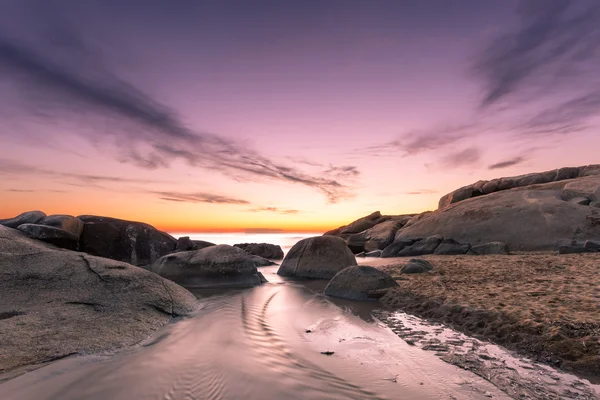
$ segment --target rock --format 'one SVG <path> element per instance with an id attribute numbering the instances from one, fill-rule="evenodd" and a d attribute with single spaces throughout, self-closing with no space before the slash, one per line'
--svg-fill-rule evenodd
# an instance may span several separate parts
<path id="1" fill-rule="evenodd" d="M 13 218 L 5 219 L 0 219 L 0 225 L 2 225 L 11 228 L 16 228 L 20 225 L 28 223 L 31 224 L 36 224 L 40 222 L 47 215 L 41 211 L 28 211 L 30 212 L 25 212 Z"/>
<path id="2" fill-rule="evenodd" d="M 509 253 L 509 248 L 505 243 L 496 241 L 495 242 L 491 242 L 471 247 L 468 253 L 476 255 L 499 255 L 497 254 L 508 255 Z"/>
<path id="3" fill-rule="evenodd" d="M 61 248 L 72 250 L 77 250 L 79 238 L 79 236 L 67 231 L 51 226 L 35 224 L 21 224 L 17 229 L 25 233 L 28 237 L 49 243 Z"/>
<path id="4" fill-rule="evenodd" d="M 557 242 L 563 238 L 587 239 L 600 237 L 600 215 L 595 207 L 585 207 L 562 200 L 564 186 L 576 182 L 581 190 L 587 188 L 593 193 L 600 184 L 600 176 L 594 175 L 575 179 L 521 187 L 496 192 L 464 200 L 420 217 L 413 223 L 408 223 L 396 233 L 396 240 L 431 236 L 436 234 L 475 246 L 486 242 L 499 241 L 506 243 L 511 251 L 555 251 Z"/>
<path id="5" fill-rule="evenodd" d="M 324 290 L 324 295 L 360 301 L 372 301 L 386 293 L 381 290 L 399 286 L 395 280 L 388 274 L 376 268 L 368 266 L 351 266 L 340 271 L 333 277 Z"/>
<path id="6" fill-rule="evenodd" d="M 83 230 L 84 224 L 81 220 L 75 217 L 68 215 L 51 215 L 42 219 L 39 223 L 41 225 L 52 226 L 71 233 L 75 235 L 79 238 Z"/>
<path id="7" fill-rule="evenodd" d="M 600 208 L 600 201 L 594 201 L 589 204 L 590 207 L 599 208 Z"/>
<path id="8" fill-rule="evenodd" d="M 124 263 L 81 253 L 57 249 L 43 242 L 30 239 L 17 230 L 0 227 L 0 315 L 10 316 L 0 320 L 0 335 L 2 342 L 0 349 L 0 369 L 6 372 L 20 366 L 44 363 L 74 353 L 86 354 L 130 347 L 145 339 L 175 316 L 186 315 L 196 310 L 198 302 L 195 297 L 185 289 L 146 270 Z"/>
<path id="9" fill-rule="evenodd" d="M 398 252 L 398 256 L 417 256 L 422 255 L 433 254 L 437 248 L 443 240 L 443 237 L 439 236 L 432 236 L 421 240 L 411 245 L 404 248 Z"/>
<path id="10" fill-rule="evenodd" d="M 217 245 L 215 244 L 207 241 L 197 240 L 192 240 L 193 243 L 195 247 L 194 250 L 199 250 L 208 247 Z"/>
<path id="11" fill-rule="evenodd" d="M 215 245 L 200 250 L 174 253 L 166 255 L 151 265 L 150 270 L 163 277 L 186 287 L 201 288 L 232 287 L 251 287 L 265 282 L 264 278 L 257 268 L 256 262 L 252 255 L 239 248 L 227 245 Z"/>
<path id="12" fill-rule="evenodd" d="M 480 181 L 475 183 L 458 189 L 444 196 L 440 199 L 438 209 L 442 209 L 452 204 L 457 203 L 472 198 L 496 192 L 515 188 L 561 181 L 590 176 L 595 176 L 600 175 L 600 164 L 577 167 L 569 167 L 538 173 L 533 173 L 519 176 L 495 179 L 491 181 Z M 595 191 L 595 197 L 600 196 L 600 191 Z M 590 198 L 592 200 L 600 200 L 600 198 Z M 567 188 L 567 193 L 572 189 Z M 583 197 L 590 197 L 584 194 Z"/>
<path id="13" fill-rule="evenodd" d="M 177 240 L 167 233 L 162 232 L 147 224 L 106 217 L 94 216 L 79 216 L 84 223 L 84 228 L 80 240 L 80 250 L 93 255 L 109 258 L 130 263 L 137 266 L 148 265 L 176 249 Z"/>
<path id="14" fill-rule="evenodd" d="M 589 253 L 592 251 L 582 246 L 572 245 L 562 245 L 558 247 L 559 254 L 572 254 Z"/>
<path id="15" fill-rule="evenodd" d="M 405 274 L 424 273 L 433 270 L 433 266 L 428 261 L 420 259 L 411 259 L 400 271 Z"/>
<path id="16" fill-rule="evenodd" d="M 257 267 L 267 266 L 278 265 L 274 262 L 273 262 L 270 260 L 259 256 L 253 255 L 250 254 L 251 257 L 256 264 Z"/>
<path id="17" fill-rule="evenodd" d="M 374 250 L 369 252 L 368 252 L 363 255 L 366 257 L 381 257 L 383 252 L 383 250 Z"/>
<path id="18" fill-rule="evenodd" d="M 460 243 L 452 239 L 444 239 L 441 243 L 436 249 L 434 253 L 436 255 L 459 255 L 466 254 L 470 250 L 471 246 L 469 243 Z"/>
<path id="19" fill-rule="evenodd" d="M 248 253 L 254 255 L 264 258 L 269 259 L 273 259 L 278 260 L 283 259 L 284 256 L 283 251 L 279 245 L 275 245 L 267 243 L 243 243 L 233 245 L 242 249 Z"/>
<path id="20" fill-rule="evenodd" d="M 400 251 L 418 241 L 414 239 L 400 239 L 395 241 L 385 248 L 382 252 L 381 256 L 382 258 L 397 257 Z"/>
<path id="21" fill-rule="evenodd" d="M 304 239 L 295 244 L 286 255 L 277 273 L 282 276 L 315 279 L 330 279 L 343 269 L 349 266 L 357 265 L 355 257 L 348 247 L 343 239 L 333 236 L 318 236 Z"/>
<path id="22" fill-rule="evenodd" d="M 587 240 L 584 245 L 584 248 L 594 252 L 600 252 L 600 241 L 597 241 Z"/>
<path id="23" fill-rule="evenodd" d="M 569 200 L 568 201 L 573 204 L 586 206 L 590 204 L 591 201 L 587 198 L 583 197 L 576 197 Z"/>
<path id="24" fill-rule="evenodd" d="M 179 252 L 184 251 L 188 251 L 197 250 L 196 246 L 190 238 L 189 236 L 185 236 L 177 239 L 175 250 L 175 251 Z"/>
<path id="25" fill-rule="evenodd" d="M 362 232 L 351 236 L 348 239 L 348 245 L 353 252 L 357 250 L 369 252 L 375 250 L 382 250 L 394 241 L 395 234 L 411 217 L 400 216 L 400 218 L 396 217 L 395 218 L 378 224 L 373 227 Z"/>

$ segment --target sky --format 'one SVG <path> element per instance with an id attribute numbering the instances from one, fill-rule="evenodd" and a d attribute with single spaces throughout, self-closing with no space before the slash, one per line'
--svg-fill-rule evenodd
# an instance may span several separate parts
<path id="1" fill-rule="evenodd" d="M 38 208 L 49 214 L 94 214 L 147 222 L 167 231 L 242 231 L 247 230 L 326 231 L 377 210 L 385 214 L 406 214 L 435 209 L 440 196 L 478 180 L 600 162 L 600 2 L 593 0 L 461 0 L 328 0 L 278 1 L 106 0 L 97 2 L 72 0 L 0 0 L 0 219 Z"/>

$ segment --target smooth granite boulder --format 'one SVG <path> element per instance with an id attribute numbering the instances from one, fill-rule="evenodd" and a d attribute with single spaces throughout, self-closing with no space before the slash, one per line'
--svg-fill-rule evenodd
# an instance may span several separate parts
<path id="1" fill-rule="evenodd" d="M 407 274 L 424 273 L 433 270 L 433 266 L 428 261 L 420 259 L 411 259 L 401 270 L 402 273 Z"/>
<path id="2" fill-rule="evenodd" d="M 191 240 L 189 236 L 185 236 L 177 239 L 175 250 L 176 252 L 197 250 L 196 249 L 196 247 L 192 240 Z"/>
<path id="3" fill-rule="evenodd" d="M 399 217 L 390 217 L 391 219 L 377 224 L 371 228 L 359 233 L 353 234 L 347 239 L 347 243 L 350 249 L 355 253 L 363 251 L 369 252 L 375 250 L 382 250 L 394 241 L 395 234 L 408 220 L 410 217 L 401 216 Z"/>
<path id="4" fill-rule="evenodd" d="M 84 222 L 84 228 L 80 240 L 80 250 L 89 254 L 113 259 L 130 263 L 139 266 L 148 265 L 176 249 L 177 240 L 170 235 L 151 226 L 143 223 L 98 216 L 79 216 L 78 218 Z"/>
<path id="5" fill-rule="evenodd" d="M 397 257 L 399 252 L 403 250 L 403 249 L 407 247 L 422 239 L 408 239 L 404 239 L 396 240 L 385 248 L 382 252 L 381 256 L 382 258 Z"/>
<path id="6" fill-rule="evenodd" d="M 475 255 L 506 255 L 510 254 L 508 246 L 502 242 L 494 241 L 496 242 L 491 242 L 471 247 L 468 253 Z"/>
<path id="7" fill-rule="evenodd" d="M 275 245 L 267 243 L 242 243 L 233 245 L 242 249 L 248 253 L 257 256 L 267 259 L 271 259 L 278 260 L 283 259 L 284 255 L 283 251 L 279 245 Z"/>
<path id="8" fill-rule="evenodd" d="M 16 228 L 20 225 L 28 223 L 31 224 L 36 224 L 40 222 L 47 215 L 41 211 L 28 211 L 30 212 L 25 212 L 13 218 L 4 219 L 0 219 L 0 225 L 2 225 L 11 228 Z"/>
<path id="9" fill-rule="evenodd" d="M 452 239 L 444 239 L 441 243 L 436 249 L 434 253 L 436 255 L 459 255 L 466 254 L 470 250 L 471 246 L 469 243 L 460 243 Z"/>
<path id="10" fill-rule="evenodd" d="M 33 239 L 40 240 L 54 245 L 58 247 L 76 251 L 78 247 L 79 236 L 67 231 L 51 226 L 35 224 L 21 224 L 17 229 Z"/>
<path id="11" fill-rule="evenodd" d="M 42 219 L 38 224 L 43 225 L 54 227 L 71 233 L 79 238 L 82 232 L 84 227 L 84 223 L 80 219 L 73 216 L 67 215 L 51 215 Z"/>
<path id="12" fill-rule="evenodd" d="M 156 261 L 150 268 L 150 270 L 163 277 L 186 287 L 195 288 L 251 287 L 266 282 L 265 278 L 258 272 L 255 257 L 236 247 L 227 245 L 215 245 L 200 250 L 174 253 L 165 256 Z"/>
<path id="13" fill-rule="evenodd" d="M 277 273 L 282 276 L 315 279 L 330 279 L 343 269 L 347 267 L 357 265 L 355 257 L 348 247 L 343 239 L 333 236 L 318 236 L 304 239 L 295 244 L 286 255 Z"/>
<path id="14" fill-rule="evenodd" d="M 185 289 L 148 271 L 125 263 L 76 252 L 58 249 L 43 242 L 31 239 L 19 231 L 0 226 L 0 334 L 0 370 L 6 372 L 20 366 L 38 364 L 76 353 L 83 354 L 129 347 L 149 337 L 153 332 L 176 316 L 186 315 L 197 309 L 197 299 Z"/>
<path id="15" fill-rule="evenodd" d="M 443 237 L 439 236 L 431 236 L 418 241 L 411 245 L 404 248 L 398 252 L 398 256 L 404 257 L 405 256 L 417 256 L 424 255 L 433 254 L 437 248 L 443 240 Z"/>
<path id="16" fill-rule="evenodd" d="M 328 296 L 360 301 L 373 301 L 385 294 L 385 290 L 394 287 L 398 286 L 397 282 L 388 274 L 376 268 L 368 266 L 353 266 L 344 269 L 336 274 L 330 281 L 324 290 L 324 294 Z"/>

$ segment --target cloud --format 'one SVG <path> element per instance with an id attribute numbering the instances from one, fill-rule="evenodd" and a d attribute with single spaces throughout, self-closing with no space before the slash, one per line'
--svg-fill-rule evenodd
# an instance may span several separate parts
<path id="1" fill-rule="evenodd" d="M 489 170 L 501 169 L 506 168 L 517 165 L 522 163 L 527 159 L 524 157 L 520 156 L 514 158 L 496 163 L 489 166 L 488 167 Z"/>
<path id="2" fill-rule="evenodd" d="M 180 202 L 199 203 L 224 204 L 245 205 L 250 204 L 248 201 L 214 194 L 201 192 L 193 193 L 167 192 L 156 191 L 151 193 L 158 195 L 162 199 L 168 201 Z"/>
<path id="3" fill-rule="evenodd" d="M 560 80 L 571 80 L 578 77 L 585 65 L 597 56 L 597 51 L 600 46 L 600 3 L 594 0 L 532 0 L 521 2 L 518 12 L 518 23 L 515 30 L 507 32 L 493 40 L 478 56 L 474 65 L 474 71 L 483 80 L 485 91 L 481 103 L 483 107 L 488 107 L 516 94 L 521 94 L 535 86 L 548 88 L 548 85 L 556 84 Z"/>
<path id="4" fill-rule="evenodd" d="M 409 191 L 400 193 L 400 194 L 405 195 L 420 195 L 433 194 L 438 193 L 438 191 L 427 189 L 423 189 L 421 190 L 413 191 Z"/>
<path id="5" fill-rule="evenodd" d="M 217 171 L 230 176 L 242 175 L 258 179 L 264 178 L 307 186 L 323 192 L 331 204 L 352 196 L 352 184 L 359 172 L 355 167 L 331 167 L 323 171 L 307 173 L 298 168 L 283 165 L 232 141 L 213 134 L 195 131 L 182 122 L 176 113 L 148 96 L 136 88 L 107 73 L 97 73 L 74 58 L 60 64 L 52 61 L 44 52 L 0 36 L 0 76 L 18 82 L 26 88 L 23 92 L 31 96 L 43 96 L 46 103 L 51 102 L 53 117 L 65 119 L 90 118 L 87 129 L 76 131 L 94 143 L 104 143 L 110 138 L 116 146 L 113 156 L 121 162 L 130 163 L 145 169 L 167 168 L 175 159 L 182 159 L 192 166 Z M 108 125 L 109 129 L 93 130 L 96 125 Z M 78 54 L 86 53 L 80 48 Z"/>
<path id="6" fill-rule="evenodd" d="M 270 212 L 282 214 L 286 214 L 290 215 L 297 214 L 301 211 L 293 209 L 281 209 L 274 207 L 262 207 L 260 208 L 256 208 L 247 210 L 247 211 L 252 212 Z"/>
<path id="7" fill-rule="evenodd" d="M 475 147 L 470 147 L 463 150 L 452 153 L 442 157 L 441 162 L 441 166 L 449 168 L 457 168 L 467 166 L 471 166 L 475 165 L 479 163 L 481 159 L 481 150 Z"/>

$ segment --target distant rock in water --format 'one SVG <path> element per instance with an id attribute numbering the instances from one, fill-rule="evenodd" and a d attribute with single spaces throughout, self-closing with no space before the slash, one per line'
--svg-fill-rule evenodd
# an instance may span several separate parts
<path id="1" fill-rule="evenodd" d="M 242 243 L 233 245 L 242 249 L 248 253 L 254 255 L 264 258 L 268 259 L 279 260 L 283 259 L 284 255 L 282 248 L 278 245 L 275 245 L 267 243 Z"/>
<path id="2" fill-rule="evenodd" d="M 397 282 L 388 274 L 376 268 L 368 266 L 353 266 L 344 269 L 335 275 L 328 284 L 324 291 L 324 295 L 360 301 L 373 301 L 384 295 L 389 288 L 398 286 Z"/>
<path id="3" fill-rule="evenodd" d="M 343 269 L 349 266 L 357 265 L 354 255 L 350 250 L 343 239 L 333 236 L 318 236 L 301 240 L 292 247 L 284 259 L 277 273 L 282 276 L 313 279 L 330 279 Z"/>
<path id="4" fill-rule="evenodd" d="M 60 229 L 56 227 L 37 224 L 22 224 L 17 229 L 25 233 L 28 237 L 52 244 L 58 247 L 76 251 L 78 247 L 79 236 L 67 231 Z"/>
<path id="5" fill-rule="evenodd" d="M 28 211 L 30 212 L 25 212 L 13 218 L 4 219 L 0 219 L 0 225 L 2 225 L 11 228 L 16 228 L 21 225 L 26 223 L 31 224 L 38 224 L 47 215 L 41 211 Z"/>
<path id="6" fill-rule="evenodd" d="M 186 315 L 197 309 L 198 302 L 192 294 L 183 288 L 148 271 L 125 263 L 76 252 L 58 249 L 43 242 L 31 239 L 18 230 L 0 227 L 0 316 L 4 316 L 0 324 L 0 335 L 2 342 L 0 349 L 0 365 L 6 371 L 24 365 L 37 364 L 53 360 L 74 353 L 86 353 L 113 350 L 137 344 L 170 320 L 173 316 Z"/>
<path id="7" fill-rule="evenodd" d="M 194 288 L 239 287 L 250 287 L 266 282 L 265 278 L 258 271 L 255 257 L 236 247 L 225 245 L 215 245 L 200 250 L 174 253 L 165 256 L 156 261 L 150 268 L 150 270 L 165 278 L 187 287 Z"/>
<path id="8" fill-rule="evenodd" d="M 77 217 L 84 222 L 84 228 L 80 240 L 80 250 L 93 255 L 109 258 L 130 263 L 137 266 L 148 265 L 176 249 L 177 240 L 170 235 L 144 223 L 123 220 L 99 216 L 81 216 Z"/>

